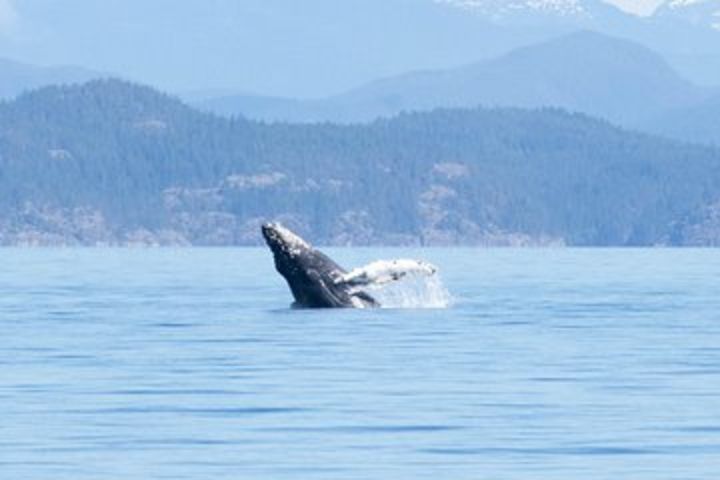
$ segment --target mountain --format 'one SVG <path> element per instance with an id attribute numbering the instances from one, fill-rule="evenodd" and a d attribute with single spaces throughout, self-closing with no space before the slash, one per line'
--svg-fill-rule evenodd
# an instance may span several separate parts
<path id="1" fill-rule="evenodd" d="M 689 142 L 720 145 L 720 101 L 720 94 L 702 103 L 669 110 L 647 121 L 644 126 L 644 130 L 673 138 L 682 139 Z"/>
<path id="2" fill-rule="evenodd" d="M 625 13 L 607 2 L 594 0 L 441 0 L 444 4 L 461 9 L 506 28 L 539 29 L 550 35 L 558 35 L 573 30 L 588 29 L 643 44 L 658 52 L 686 77 L 697 83 L 707 85 L 720 85 L 720 52 L 717 47 L 720 43 L 720 0 L 666 0 L 655 11 L 646 11 L 647 15 L 641 16 Z"/>
<path id="3" fill-rule="evenodd" d="M 462 10 L 426 0 L 254 0 L 182 0 L 127 0 L 52 2 L 45 0 L 24 0 L 15 4 L 19 21 L 12 41 L 0 42 L 0 55 L 23 59 L 31 63 L 72 63 L 121 74 L 170 91 L 187 91 L 231 88 L 270 95 L 305 97 L 326 96 L 379 77 L 388 76 L 419 68 L 444 68 L 499 54 L 510 48 L 537 41 L 545 34 L 526 29 L 505 28 Z"/>
<path id="4" fill-rule="evenodd" d="M 632 133 L 586 116 L 555 110 L 494 109 L 444 110 L 404 115 L 363 125 L 270 125 L 239 119 L 229 120 L 196 111 L 176 99 L 142 86 L 109 80 L 68 87 L 50 87 L 20 96 L 17 100 L 0 104 L 0 245 L 69 245 L 144 244 L 243 245 L 259 243 L 258 228 L 262 220 L 279 219 L 321 244 L 521 245 L 718 245 L 720 240 L 720 151 Z"/>
<path id="5" fill-rule="evenodd" d="M 200 110 L 228 117 L 240 116 L 259 121 L 276 122 L 295 122 L 299 123 L 356 121 L 372 119 L 381 116 L 383 112 L 373 112 L 368 109 L 362 114 L 351 111 L 344 113 L 342 106 L 336 106 L 332 99 L 322 100 L 302 100 L 289 98 L 260 96 L 242 93 L 238 94 L 226 92 L 218 96 L 203 96 L 193 99 L 187 95 L 183 95 L 183 99 Z"/>
<path id="6" fill-rule="evenodd" d="M 631 25 L 617 33 L 645 44 L 662 53 L 679 72 L 696 83 L 706 85 L 720 85 L 720 14 L 720 0 L 669 0 L 657 9 L 654 14 L 636 29 Z"/>
<path id="7" fill-rule="evenodd" d="M 6 59 L 0 59 L 0 94 L 0 99 L 8 99 L 16 96 L 23 92 L 41 87 L 53 85 L 84 83 L 90 80 L 107 76 L 101 73 L 79 67 L 69 66 L 54 66 L 46 67 L 30 65 Z"/>
<path id="8" fill-rule="evenodd" d="M 696 10 L 698 3 L 674 9 L 660 9 L 655 15 L 644 17 L 628 14 L 600 0 L 459 0 L 455 2 L 431 0 L 237 0 L 152 0 L 126 0 L 54 2 L 47 0 L 14 1 L 17 21 L 11 30 L 1 32 L 0 55 L 34 64 L 78 64 L 101 71 L 115 72 L 174 92 L 231 88 L 237 92 L 256 93 L 273 97 L 322 98 L 343 92 L 375 79 L 393 76 L 410 71 L 447 69 L 502 55 L 510 50 L 579 30 L 592 30 L 644 44 L 662 55 L 687 78 L 699 84 L 720 85 L 720 31 L 714 29 L 711 9 L 702 17 L 704 21 L 692 23 L 678 12 Z"/>
<path id="9" fill-rule="evenodd" d="M 273 121 L 325 121 L 348 122 L 369 121 L 382 116 L 393 116 L 402 111 L 428 110 L 439 107 L 503 106 L 531 108 L 550 106 L 581 112 L 607 119 L 624 126 L 637 127 L 666 111 L 702 102 L 712 94 L 712 90 L 698 87 L 681 77 L 656 53 L 638 44 L 589 31 L 583 31 L 515 50 L 496 59 L 454 69 L 412 73 L 374 82 L 344 94 L 323 100 L 305 101 L 260 98 L 249 96 L 223 97 L 198 103 L 198 107 L 222 114 L 240 114 L 252 118 Z"/>

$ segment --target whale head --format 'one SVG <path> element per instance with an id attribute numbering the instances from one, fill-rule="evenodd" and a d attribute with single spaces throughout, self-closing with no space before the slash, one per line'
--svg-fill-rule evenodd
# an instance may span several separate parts
<path id="1" fill-rule="evenodd" d="M 303 239 L 285 227 L 278 223 L 266 223 L 261 228 L 262 234 L 266 242 L 274 254 L 279 256 L 293 258 L 312 250 L 312 246 Z"/>

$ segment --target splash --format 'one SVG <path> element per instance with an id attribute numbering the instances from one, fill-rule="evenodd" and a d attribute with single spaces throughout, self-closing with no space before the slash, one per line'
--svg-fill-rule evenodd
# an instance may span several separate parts
<path id="1" fill-rule="evenodd" d="M 442 309 L 449 308 L 452 303 L 452 296 L 443 284 L 439 274 L 427 275 L 417 273 L 404 276 L 401 280 L 390 283 L 371 285 L 368 289 L 375 298 L 379 301 L 383 308 L 394 309 Z"/>

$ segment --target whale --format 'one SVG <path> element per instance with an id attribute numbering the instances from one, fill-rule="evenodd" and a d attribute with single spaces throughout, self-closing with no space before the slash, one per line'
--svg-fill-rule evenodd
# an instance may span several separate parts
<path id="1" fill-rule="evenodd" d="M 293 308 L 321 309 L 328 308 L 377 308 L 383 305 L 368 291 L 412 275 L 434 275 L 438 269 L 427 262 L 407 259 L 375 261 L 365 266 L 348 271 L 294 232 L 279 223 L 264 223 L 261 228 L 262 235 L 273 255 L 277 272 L 286 280 L 294 299 Z"/>

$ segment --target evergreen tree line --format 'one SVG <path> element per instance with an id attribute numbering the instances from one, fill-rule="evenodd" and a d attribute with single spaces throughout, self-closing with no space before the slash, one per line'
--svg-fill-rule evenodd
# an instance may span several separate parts
<path id="1" fill-rule="evenodd" d="M 554 109 L 471 109 L 410 113 L 364 125 L 304 125 L 255 123 L 242 118 L 224 119 L 192 109 L 176 99 L 146 87 L 115 80 L 101 80 L 78 86 L 47 87 L 0 104 L 0 242 L 13 243 L 20 233 L 56 229 L 76 243 L 93 243 L 92 226 L 59 226 L 72 210 L 94 211 L 102 215 L 105 240 L 121 242 L 130 231 L 171 232 L 191 244 L 240 244 L 256 242 L 255 227 L 261 220 L 283 219 L 320 243 L 355 243 L 479 244 L 503 239 L 554 239 L 572 245 L 717 244 L 720 233 L 713 220 L 720 197 L 720 151 L 626 131 L 590 117 Z"/>

